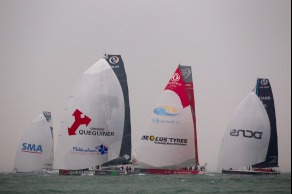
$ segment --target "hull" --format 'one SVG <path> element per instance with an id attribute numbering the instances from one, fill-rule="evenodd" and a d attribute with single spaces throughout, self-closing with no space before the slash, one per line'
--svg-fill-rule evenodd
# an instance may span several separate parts
<path id="1" fill-rule="evenodd" d="M 125 175 L 129 175 L 133 173 L 124 171 L 116 170 L 59 170 L 59 175 L 66 176 L 99 176 L 106 175 L 114 176 Z"/>
<path id="2" fill-rule="evenodd" d="M 280 172 L 264 170 L 222 170 L 222 174 L 232 174 L 247 175 L 279 175 L 280 173 Z"/>
<path id="3" fill-rule="evenodd" d="M 140 171 L 139 173 L 149 174 L 156 175 L 191 175 L 206 174 L 206 172 L 205 171 L 193 170 L 181 169 L 177 170 L 161 169 L 140 169 Z"/>
<path id="4" fill-rule="evenodd" d="M 126 175 L 140 174 L 159 175 L 193 175 L 206 174 L 206 171 L 193 170 L 181 169 L 177 170 L 159 169 L 136 169 L 133 171 L 118 170 L 114 169 L 102 170 L 89 170 L 86 169 L 82 170 L 59 170 L 59 175 L 68 176 L 82 176 L 86 175 L 91 176 L 96 176 L 109 175 L 113 176 Z"/>
<path id="5" fill-rule="evenodd" d="M 86 174 L 88 175 L 92 173 L 90 170 L 86 170 L 86 169 L 84 170 L 59 170 L 59 175 L 70 176 L 77 176 L 86 175 Z"/>

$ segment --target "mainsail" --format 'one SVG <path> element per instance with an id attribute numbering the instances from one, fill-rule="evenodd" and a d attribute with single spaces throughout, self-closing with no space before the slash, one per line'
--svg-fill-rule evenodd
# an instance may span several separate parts
<path id="1" fill-rule="evenodd" d="M 256 94 L 252 92 L 243 100 L 237 109 L 232 118 L 227 130 L 226 130 L 220 149 L 218 164 L 218 170 L 224 169 L 237 168 L 244 168 L 265 161 L 268 149 L 269 142 L 270 138 L 270 129 L 271 129 L 268 115 L 263 104 Z"/>
<path id="2" fill-rule="evenodd" d="M 43 112 L 43 114 L 39 115 L 31 124 L 25 131 L 19 143 L 16 154 L 14 166 L 14 170 L 18 172 L 31 172 L 43 169 L 52 169 L 53 161 L 53 129 L 51 116 L 51 112 Z"/>
<path id="3" fill-rule="evenodd" d="M 168 83 L 150 117 L 149 122 L 145 129 L 141 130 L 139 134 L 135 156 L 135 163 L 137 164 L 137 168 L 146 169 L 177 169 L 196 165 L 196 161 L 198 161 L 197 156 L 195 136 L 196 136 L 195 129 L 195 119 L 193 93 L 191 71 L 190 67 L 181 67 L 183 66 L 177 68 L 174 74 Z"/>
<path id="4" fill-rule="evenodd" d="M 182 74 L 185 85 L 185 86 L 189 100 L 191 109 L 192 111 L 194 126 L 194 134 L 195 152 L 195 164 L 198 165 L 199 165 L 198 146 L 197 130 L 196 125 L 196 115 L 195 102 L 194 91 L 194 87 L 192 75 L 192 71 L 191 66 L 184 66 L 180 65 L 180 70 Z"/>
<path id="5" fill-rule="evenodd" d="M 257 81 L 256 89 L 255 91 L 256 93 L 263 103 L 268 114 L 271 127 L 271 133 L 268 150 L 267 156 L 265 161 L 261 163 L 254 165 L 254 167 L 259 168 L 263 168 L 278 167 L 278 138 L 277 134 L 276 115 L 275 110 L 274 99 L 270 82 L 268 79 L 262 79 L 258 78 Z"/>
<path id="6" fill-rule="evenodd" d="M 68 100 L 68 105 L 65 110 L 64 117 L 60 130 L 56 147 L 54 169 L 66 169 L 73 170 L 86 169 L 97 166 L 122 157 L 129 159 L 131 158 L 131 135 L 130 112 L 127 79 L 123 61 L 120 55 L 106 55 L 106 57 L 98 61 L 84 72 L 77 81 L 73 87 L 71 95 Z"/>

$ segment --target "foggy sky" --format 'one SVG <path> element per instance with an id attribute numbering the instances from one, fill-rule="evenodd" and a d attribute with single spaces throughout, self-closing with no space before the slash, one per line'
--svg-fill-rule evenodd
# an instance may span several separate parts
<path id="1" fill-rule="evenodd" d="M 17 144 L 23 132 L 44 109 L 52 112 L 55 130 L 58 130 L 67 98 L 74 83 L 80 74 L 102 57 L 105 51 L 110 54 L 121 54 L 125 63 L 129 85 L 133 139 L 134 147 L 137 131 L 144 127 L 163 89 L 179 64 L 192 66 L 194 79 L 200 164 L 207 162 L 209 171 L 216 170 L 220 143 L 233 113 L 240 102 L 255 86 L 257 77 L 269 78 L 273 89 L 276 108 L 279 142 L 280 167 L 282 171 L 291 171 L 291 0 L 88 0 L 84 1 L 72 0 L 0 0 L 0 121 L 0 171 L 12 171 Z"/>

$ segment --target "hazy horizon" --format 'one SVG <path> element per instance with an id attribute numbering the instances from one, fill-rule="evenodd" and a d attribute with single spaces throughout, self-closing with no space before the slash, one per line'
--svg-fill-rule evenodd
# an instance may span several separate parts
<path id="1" fill-rule="evenodd" d="M 145 125 L 160 95 L 178 64 L 192 66 L 196 105 L 199 155 L 200 163 L 208 163 L 208 171 L 216 171 L 219 148 L 224 133 L 237 106 L 255 86 L 257 77 L 269 78 L 274 94 L 277 120 L 279 147 L 279 165 L 282 172 L 291 172 L 291 0 L 285 0 L 139 0 L 89 0 L 85 1 L 69 0 L 58 1 L 34 0 L 19 1 L 15 0 L 0 0 L 0 87 L 1 91 L 0 154 L 0 172 L 12 171 L 17 145 L 23 132 L 35 118 L 45 110 L 51 111 L 55 130 L 59 128 L 67 98 L 75 81 L 88 68 L 101 58 L 105 52 L 122 55 L 128 78 L 131 112 L 133 146 L 135 146 L 135 138 L 138 130 Z"/>

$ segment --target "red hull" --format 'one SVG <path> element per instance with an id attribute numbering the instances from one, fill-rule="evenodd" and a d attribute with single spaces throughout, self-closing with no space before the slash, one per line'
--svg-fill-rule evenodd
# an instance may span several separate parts
<path id="1" fill-rule="evenodd" d="M 174 170 L 158 169 L 149 169 L 148 172 L 148 174 L 152 174 L 165 175 L 196 175 L 200 173 L 203 173 L 203 171 L 193 170 L 183 170 L 185 169 L 178 170 Z"/>

